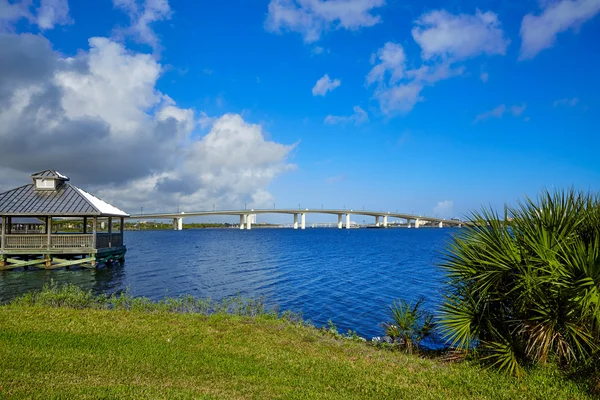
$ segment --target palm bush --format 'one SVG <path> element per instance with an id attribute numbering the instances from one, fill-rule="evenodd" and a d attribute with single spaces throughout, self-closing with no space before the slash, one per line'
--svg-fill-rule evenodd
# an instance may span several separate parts
<path id="1" fill-rule="evenodd" d="M 411 303 L 401 299 L 397 301 L 393 301 L 390 310 L 391 321 L 383 324 L 387 336 L 391 338 L 393 342 L 402 348 L 410 352 L 420 344 L 425 339 L 431 336 L 433 333 L 435 325 L 433 321 L 433 315 L 429 312 L 423 309 L 423 304 L 425 299 L 422 297 L 415 302 Z"/>
<path id="2" fill-rule="evenodd" d="M 552 192 L 544 191 L 537 200 L 527 199 L 514 208 L 506 208 L 503 216 L 489 209 L 472 214 L 473 225 L 467 226 L 453 238 L 446 251 L 442 267 L 446 272 L 450 287 L 442 308 L 440 325 L 453 346 L 478 351 L 483 359 L 507 373 L 518 375 L 523 372 L 523 366 L 529 363 L 554 361 L 565 367 L 600 364 L 600 201 L 597 195 L 570 190 Z"/>

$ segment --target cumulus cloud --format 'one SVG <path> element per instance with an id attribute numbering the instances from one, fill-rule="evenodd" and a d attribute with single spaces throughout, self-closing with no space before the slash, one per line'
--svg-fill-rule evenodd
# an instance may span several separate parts
<path id="1" fill-rule="evenodd" d="M 121 44 L 106 38 L 89 39 L 89 48 L 73 57 L 65 57 L 55 52 L 48 40 L 41 36 L 26 34 L 0 34 L 0 60 L 0 86 L 0 174 L 24 180 L 33 171 L 54 168 L 71 176 L 74 183 L 96 192 L 106 200 L 128 210 L 138 210 L 140 206 L 149 211 L 162 207 L 173 211 L 177 204 L 196 209 L 216 204 L 239 207 L 240 198 L 256 206 L 268 204 L 271 200 L 267 187 L 274 177 L 294 167 L 286 161 L 295 145 L 287 146 L 268 140 L 262 127 L 245 122 L 240 115 L 226 115 L 216 118 L 178 107 L 174 100 L 156 89 L 156 84 L 164 68 L 152 55 L 129 51 Z M 211 129 L 204 137 L 198 130 L 198 124 Z M 3 181 L 5 185 L 16 183 Z"/>
<path id="2" fill-rule="evenodd" d="M 489 74 L 487 72 L 483 72 L 480 74 L 480 78 L 482 82 L 486 83 L 489 79 Z"/>
<path id="3" fill-rule="evenodd" d="M 505 36 L 497 15 L 490 11 L 482 13 L 479 9 L 474 15 L 464 14 L 455 15 L 443 10 L 436 10 L 425 14 L 416 20 L 416 26 L 412 30 L 412 36 L 422 49 L 422 58 L 426 60 L 436 57 L 462 60 L 482 54 L 493 55 L 504 55 L 510 42 Z"/>
<path id="4" fill-rule="evenodd" d="M 397 43 L 389 42 L 372 55 L 371 60 L 372 68 L 366 76 L 366 86 L 375 85 L 374 96 L 379 102 L 381 111 L 385 114 L 404 113 L 410 112 L 416 104 L 425 100 L 421 93 L 424 88 L 442 80 L 461 75 L 466 71 L 464 60 L 482 55 L 504 55 L 510 42 L 505 36 L 496 13 L 476 11 L 474 15 L 462 14 L 455 15 L 443 10 L 437 10 L 425 14 L 418 18 L 412 31 L 413 40 L 421 47 L 421 65 L 417 68 L 408 68 L 407 58 L 403 46 Z M 480 76 L 483 81 L 487 80 L 487 74 Z"/>
<path id="5" fill-rule="evenodd" d="M 151 26 L 154 22 L 171 19 L 172 11 L 167 0 L 113 0 L 114 6 L 126 12 L 130 19 L 130 26 L 123 29 L 118 29 L 116 33 L 132 36 L 137 42 L 146 44 L 157 50 L 159 46 L 159 40 Z"/>
<path id="6" fill-rule="evenodd" d="M 353 109 L 354 113 L 349 116 L 337 116 L 329 115 L 325 118 L 324 123 L 327 124 L 336 124 L 351 123 L 358 124 L 363 123 L 368 121 L 368 116 L 367 112 L 362 109 L 362 108 L 358 106 L 354 106 Z"/>
<path id="7" fill-rule="evenodd" d="M 484 112 L 476 116 L 474 123 L 477 123 L 486 120 L 490 118 L 501 118 L 507 113 L 509 113 L 515 117 L 522 115 L 526 108 L 526 104 L 519 105 L 515 105 L 508 107 L 504 104 L 502 104 L 489 111 Z"/>
<path id="8" fill-rule="evenodd" d="M 369 85 L 375 82 L 383 82 L 387 74 L 389 74 L 389 79 L 392 84 L 403 78 L 405 73 L 406 63 L 406 56 L 403 47 L 399 44 L 391 42 L 387 42 L 384 46 L 371 56 L 371 62 L 374 66 L 368 74 L 366 78 L 366 83 Z"/>
<path id="9" fill-rule="evenodd" d="M 14 23 L 23 18 L 27 19 L 30 23 L 38 25 L 41 30 L 51 29 L 56 25 L 62 25 L 70 23 L 68 0 L 41 0 L 38 8 L 33 7 L 31 0 L 18 0 L 14 1 L 4 0 L 0 0 L 0 31 L 12 30 Z"/>
<path id="10" fill-rule="evenodd" d="M 444 200 L 446 201 L 441 201 L 437 203 L 437 204 L 433 209 L 433 211 L 435 215 L 443 218 L 448 218 L 453 216 L 453 211 L 454 205 L 453 201 L 449 200 Z"/>
<path id="11" fill-rule="evenodd" d="M 340 29 L 357 30 L 363 27 L 368 27 L 378 24 L 381 20 L 380 16 L 373 14 L 374 9 L 385 6 L 385 0 L 271 0 L 268 7 L 268 14 L 265 24 L 266 29 L 273 32 L 291 31 L 300 33 L 307 44 L 319 40 L 323 32 L 333 29 Z"/>
<path id="12" fill-rule="evenodd" d="M 38 24 L 41 29 L 51 29 L 57 24 L 66 24 L 70 22 L 68 0 L 41 0 L 41 4 L 38 13 Z"/>
<path id="13" fill-rule="evenodd" d="M 341 85 L 341 81 L 338 79 L 333 80 L 326 74 L 318 80 L 312 90 L 313 96 L 325 96 L 327 92 L 332 91 Z"/>
<path id="14" fill-rule="evenodd" d="M 529 59 L 533 58 L 540 52 L 545 49 L 550 48 L 554 45 L 558 34 L 572 28 L 577 28 L 587 21 L 591 19 L 600 12 L 600 0 L 561 0 L 557 1 L 548 1 L 541 3 L 543 7 L 541 14 L 537 15 L 532 14 L 528 14 L 523 18 L 520 31 L 522 42 L 520 53 L 520 59 Z"/>
<path id="15" fill-rule="evenodd" d="M 575 98 L 566 98 L 558 100 L 556 100 L 553 104 L 554 107 L 565 106 L 569 107 L 573 107 L 577 105 L 579 102 L 579 98 L 577 97 L 573 97 Z"/>

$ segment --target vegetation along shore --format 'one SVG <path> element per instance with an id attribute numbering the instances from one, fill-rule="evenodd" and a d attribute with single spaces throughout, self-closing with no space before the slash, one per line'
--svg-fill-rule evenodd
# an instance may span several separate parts
<path id="1" fill-rule="evenodd" d="M 74 286 L 52 286 L 20 297 L 0 307 L 0 392 L 3 398 L 172 398 L 236 399 L 242 398 L 407 399 L 443 399 L 450 398 L 505 399 L 532 398 L 581 399 L 592 398 L 585 384 L 567 379 L 554 366 L 530 367 L 526 376 L 518 379 L 484 368 L 475 360 L 451 361 L 451 357 L 410 354 L 362 340 L 351 334 L 341 336 L 333 327 L 318 329 L 289 314 L 278 314 L 266 310 L 262 302 L 234 298 L 219 303 L 187 297 L 156 302 L 123 294 L 110 297 L 93 295 Z"/>

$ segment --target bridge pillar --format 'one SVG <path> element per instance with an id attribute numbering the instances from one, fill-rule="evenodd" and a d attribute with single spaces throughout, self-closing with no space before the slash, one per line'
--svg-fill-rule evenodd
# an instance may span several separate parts
<path id="1" fill-rule="evenodd" d="M 248 230 L 252 229 L 252 219 L 250 214 L 247 214 L 246 217 L 246 229 Z"/>
<path id="2" fill-rule="evenodd" d="M 238 217 L 240 217 L 239 229 L 243 230 L 244 229 L 245 221 L 245 215 L 242 214 Z"/>
<path id="3" fill-rule="evenodd" d="M 460 222 L 458 225 L 458 228 L 462 228 L 462 224 Z"/>
<path id="4" fill-rule="evenodd" d="M 420 219 L 415 219 L 415 228 L 419 228 L 420 226 Z"/>
<path id="5" fill-rule="evenodd" d="M 375 224 L 377 227 L 380 225 L 380 216 L 376 216 L 375 219 L 376 219 Z"/>
<path id="6" fill-rule="evenodd" d="M 296 213 L 294 213 L 294 218 L 293 229 L 298 229 L 298 214 Z"/>
<path id="7" fill-rule="evenodd" d="M 306 225 L 306 213 L 302 213 L 301 216 L 301 229 L 304 230 Z"/>
<path id="8" fill-rule="evenodd" d="M 177 229 L 178 231 L 182 231 L 183 229 L 183 218 L 177 218 Z"/>
<path id="9" fill-rule="evenodd" d="M 443 228 L 443 223 L 441 220 L 439 223 L 439 228 Z"/>
<path id="10" fill-rule="evenodd" d="M 407 223 L 407 228 L 411 228 L 411 219 L 408 218 L 406 219 Z"/>
<path id="11" fill-rule="evenodd" d="M 178 230 L 178 220 L 177 218 L 173 218 L 172 224 L 173 228 L 173 230 Z"/>
<path id="12" fill-rule="evenodd" d="M 342 224 L 342 214 L 338 214 L 338 221 L 337 225 L 338 229 L 342 229 L 343 225 Z"/>
<path id="13" fill-rule="evenodd" d="M 345 228 L 348 229 L 350 228 L 350 214 L 346 214 L 346 219 Z"/>
<path id="14" fill-rule="evenodd" d="M 386 229 L 388 225 L 388 216 L 384 216 L 383 219 L 383 225 Z"/>

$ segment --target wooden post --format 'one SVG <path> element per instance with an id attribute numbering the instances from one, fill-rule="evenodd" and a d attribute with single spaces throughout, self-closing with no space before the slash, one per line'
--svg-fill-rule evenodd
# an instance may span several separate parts
<path id="1" fill-rule="evenodd" d="M 87 234 L 87 217 L 83 217 L 83 234 Z"/>
<path id="2" fill-rule="evenodd" d="M 108 228 L 109 246 L 107 247 L 112 248 L 112 217 L 108 217 Z"/>
<path id="3" fill-rule="evenodd" d="M 2 230 L 0 238 L 0 249 L 3 249 L 5 245 L 4 243 L 5 241 L 6 222 L 6 217 L 2 216 L 1 219 L 2 226 Z"/>
<path id="4" fill-rule="evenodd" d="M 93 227 L 92 225 L 93 231 L 93 238 L 92 242 L 93 246 L 92 246 L 94 249 L 98 248 L 96 246 L 97 232 L 97 218 L 95 215 L 93 218 Z"/>
<path id="5" fill-rule="evenodd" d="M 47 247 L 49 251 L 51 247 L 51 243 L 52 225 L 52 217 L 50 216 L 48 217 L 47 218 L 47 225 L 46 223 L 47 229 Z"/>

